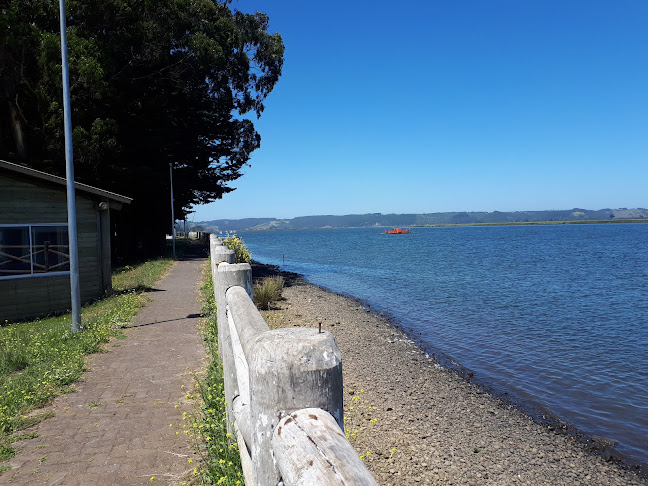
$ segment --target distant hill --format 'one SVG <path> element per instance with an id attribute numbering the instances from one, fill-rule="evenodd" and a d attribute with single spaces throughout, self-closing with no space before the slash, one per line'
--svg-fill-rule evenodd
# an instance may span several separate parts
<path id="1" fill-rule="evenodd" d="M 629 209 L 625 208 L 593 210 L 575 208 L 570 210 L 525 211 L 507 212 L 452 212 L 417 214 L 389 214 L 373 213 L 358 215 L 328 215 L 306 216 L 289 219 L 263 218 L 225 219 L 192 223 L 192 228 L 210 232 L 282 229 L 303 229 L 361 227 L 405 227 L 427 225 L 439 225 L 493 223 L 518 223 L 576 221 L 603 221 L 631 219 L 648 219 L 648 210 L 643 208 Z"/>

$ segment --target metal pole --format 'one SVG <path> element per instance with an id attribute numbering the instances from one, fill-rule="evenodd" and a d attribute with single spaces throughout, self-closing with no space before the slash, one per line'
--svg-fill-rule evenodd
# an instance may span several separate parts
<path id="1" fill-rule="evenodd" d="M 174 208 L 173 185 L 173 180 L 172 163 L 169 163 L 170 171 L 171 196 L 171 204 L 172 226 L 172 245 L 173 257 L 177 256 L 176 255 L 175 242 L 175 223 Z"/>
<path id="2" fill-rule="evenodd" d="M 62 72 L 65 140 L 66 170 L 67 203 L 68 217 L 69 258 L 70 264 L 71 302 L 72 308 L 72 332 L 78 332 L 81 326 L 81 315 L 77 235 L 76 212 L 74 178 L 73 156 L 70 101 L 67 46 L 66 25 L 65 0 L 59 0 L 60 12 L 61 45 L 62 65 Z"/>

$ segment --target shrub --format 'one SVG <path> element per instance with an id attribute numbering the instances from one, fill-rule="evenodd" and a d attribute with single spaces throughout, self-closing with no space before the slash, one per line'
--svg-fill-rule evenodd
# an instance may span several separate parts
<path id="1" fill-rule="evenodd" d="M 253 287 L 253 294 L 255 302 L 258 308 L 268 309 L 270 308 L 270 304 L 281 299 L 284 285 L 284 279 L 280 276 L 272 276 L 256 282 Z"/>
<path id="2" fill-rule="evenodd" d="M 224 240 L 223 241 L 224 246 L 235 252 L 236 260 L 237 263 L 251 263 L 251 254 L 248 249 L 243 242 L 242 239 L 236 236 L 232 236 Z"/>

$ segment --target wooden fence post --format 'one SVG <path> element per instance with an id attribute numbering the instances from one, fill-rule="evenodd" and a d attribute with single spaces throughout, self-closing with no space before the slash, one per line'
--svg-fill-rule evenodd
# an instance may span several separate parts
<path id="1" fill-rule="evenodd" d="M 228 287 L 225 287 L 223 291 L 219 293 L 218 280 L 219 282 L 218 269 L 219 264 L 223 262 L 230 264 L 235 264 L 235 252 L 224 246 L 220 240 L 213 235 L 210 235 L 210 249 L 212 273 L 214 288 L 214 295 L 217 306 L 217 319 L 219 323 L 219 333 L 218 350 L 219 356 L 222 360 L 222 348 L 220 328 L 222 323 L 226 321 L 225 314 L 225 304 L 219 305 L 224 302 L 224 293 Z M 231 277 L 232 285 L 238 285 L 245 280 L 237 280 L 237 278 Z M 251 294 L 251 269 L 249 278 L 250 284 L 250 296 Z M 235 269 L 229 270 L 235 272 Z"/>
<path id="2" fill-rule="evenodd" d="M 293 328 L 270 330 L 252 302 L 252 277 L 250 265 L 222 262 L 212 268 L 217 306 L 219 353 L 223 362 L 228 431 L 237 433 L 244 470 L 246 482 L 253 486 L 309 486 L 315 484 L 373 486 L 377 485 L 343 434 L 343 391 L 341 354 L 331 333 L 317 329 Z M 231 258 L 228 250 L 210 237 L 212 261 Z M 236 431 L 231 425 L 236 415 Z"/>
<path id="3" fill-rule="evenodd" d="M 209 244 L 210 250 L 211 264 L 212 278 L 215 284 L 216 275 L 216 271 L 218 263 L 216 260 L 216 253 L 219 248 L 223 246 L 221 241 L 215 234 L 209 234 Z"/>
<path id="4" fill-rule="evenodd" d="M 217 268 L 220 262 L 235 263 L 236 259 L 234 251 L 224 246 L 220 240 L 214 235 L 210 235 L 210 247 L 211 263 L 212 275 L 215 280 L 216 276 Z"/>
<path id="5" fill-rule="evenodd" d="M 275 486 L 281 478 L 272 454 L 272 434 L 280 419 L 282 414 L 305 408 L 320 408 L 329 412 L 342 428 L 343 406 L 342 361 L 340 353 L 331 334 L 327 332 L 319 333 L 317 329 L 289 328 L 265 332 L 256 338 L 251 356 L 247 356 L 249 365 L 250 415 L 253 430 L 251 450 L 254 461 L 254 475 L 257 486 Z"/>

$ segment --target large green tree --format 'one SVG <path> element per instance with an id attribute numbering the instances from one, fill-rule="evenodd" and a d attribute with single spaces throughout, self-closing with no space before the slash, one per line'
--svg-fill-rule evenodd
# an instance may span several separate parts
<path id="1" fill-rule="evenodd" d="M 233 189 L 232 184 L 261 141 L 252 120 L 263 112 L 264 101 L 277 82 L 282 69 L 284 48 L 280 35 L 268 33 L 268 18 L 264 13 L 246 14 L 231 9 L 231 0 L 67 0 L 67 11 L 75 174 L 77 180 L 135 198 L 133 205 L 118 217 L 123 225 L 119 242 L 122 252 L 132 253 L 136 247 L 147 254 L 157 250 L 170 224 L 169 191 L 169 163 L 174 164 L 174 189 L 179 220 L 193 205 L 214 201 Z M 65 174 L 58 2 L 47 0 L 0 0 L 0 157 L 53 173 Z"/>

